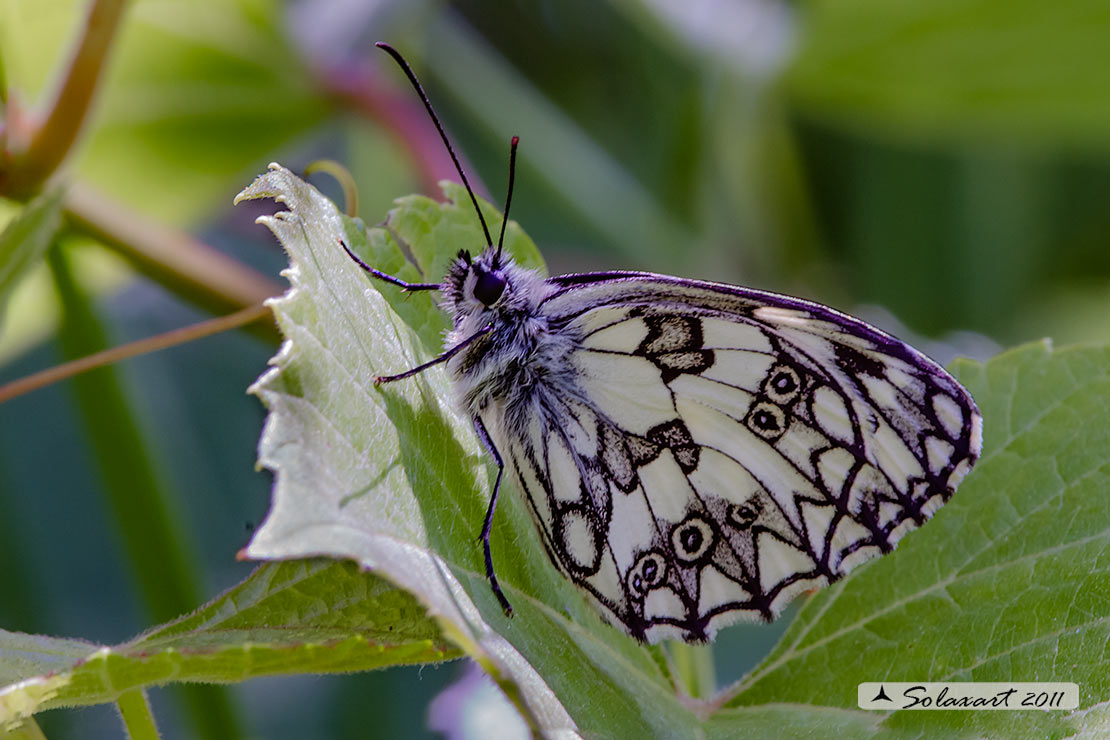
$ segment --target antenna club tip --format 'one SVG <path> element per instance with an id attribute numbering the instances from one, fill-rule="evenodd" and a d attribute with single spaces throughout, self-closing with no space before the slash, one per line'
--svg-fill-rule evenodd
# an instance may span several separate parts
<path id="1" fill-rule="evenodd" d="M 514 135 L 511 139 L 511 146 L 517 146 L 519 143 L 519 136 Z"/>
<path id="2" fill-rule="evenodd" d="M 374 43 L 376 47 L 384 51 L 394 58 L 403 69 L 406 65 L 403 58 L 397 50 L 387 42 L 379 41 Z"/>

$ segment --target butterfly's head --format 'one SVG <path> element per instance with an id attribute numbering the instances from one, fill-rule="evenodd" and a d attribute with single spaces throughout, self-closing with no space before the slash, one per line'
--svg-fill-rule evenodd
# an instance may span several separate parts
<path id="1" fill-rule="evenodd" d="M 488 320 L 493 314 L 527 312 L 531 305 L 535 290 L 530 284 L 535 281 L 542 283 L 542 278 L 532 271 L 516 266 L 511 259 L 501 254 L 494 248 L 490 248 L 473 258 L 468 251 L 460 251 L 453 263 L 444 282 L 443 289 L 445 297 L 444 308 L 454 316 L 456 325 L 470 315 Z"/>
<path id="2" fill-rule="evenodd" d="M 471 263 L 471 269 L 464 288 L 468 297 L 488 308 L 493 308 L 504 297 L 508 279 L 499 262 L 498 255 L 489 249 L 482 255 Z M 494 259 L 482 259 L 492 254 Z"/>
<path id="3" fill-rule="evenodd" d="M 451 267 L 444 284 L 444 291 L 448 304 L 447 308 L 457 317 L 461 314 L 471 314 L 493 309 L 499 305 L 506 296 L 508 281 L 504 265 L 500 264 L 501 260 L 494 259 L 495 255 L 494 250 L 487 250 L 474 259 L 467 250 L 462 250 L 458 254 Z"/>

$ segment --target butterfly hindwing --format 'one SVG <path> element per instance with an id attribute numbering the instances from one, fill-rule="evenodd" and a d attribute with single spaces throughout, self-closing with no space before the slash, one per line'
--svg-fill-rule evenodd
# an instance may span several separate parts
<path id="1" fill-rule="evenodd" d="M 530 407 L 530 417 L 497 434 L 526 493 L 551 559 L 634 636 L 653 640 L 665 636 L 707 640 L 717 628 L 740 617 L 772 619 L 798 592 L 835 580 L 866 559 L 890 550 L 905 533 L 923 523 L 946 501 L 979 454 L 982 422 L 971 398 L 945 371 L 912 348 L 857 320 L 810 302 L 739 288 L 636 272 L 554 277 L 542 310 L 552 330 L 574 338 L 574 381 Z"/>

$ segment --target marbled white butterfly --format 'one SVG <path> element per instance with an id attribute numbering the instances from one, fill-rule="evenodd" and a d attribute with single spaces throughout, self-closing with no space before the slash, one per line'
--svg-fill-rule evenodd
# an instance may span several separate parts
<path id="1" fill-rule="evenodd" d="M 374 382 L 392 382 L 445 362 L 462 406 L 499 469 L 482 530 L 487 577 L 506 614 L 512 611 L 494 572 L 488 538 L 503 474 L 507 471 L 525 493 L 546 551 L 555 565 L 597 603 L 610 620 L 638 639 L 708 640 L 719 627 L 744 617 L 771 620 L 799 592 L 827 584 L 873 556 L 890 551 L 903 535 L 922 524 L 948 500 L 981 453 L 982 420 L 974 401 L 955 379 L 922 353 L 858 319 L 809 301 L 731 285 L 639 272 L 584 273 L 547 278 L 516 265 L 502 251 L 504 220 L 496 247 L 471 191 L 488 245 L 476 258 L 462 250 L 442 283 L 408 283 L 374 269 L 344 248 L 368 274 L 407 290 L 439 290 L 453 322 L 444 353 L 426 364 Z M 379 43 L 397 61 L 422 99 L 469 192 L 467 178 L 417 78 L 397 51 Z M 510 208 L 517 139 L 513 138 L 505 221 Z"/>

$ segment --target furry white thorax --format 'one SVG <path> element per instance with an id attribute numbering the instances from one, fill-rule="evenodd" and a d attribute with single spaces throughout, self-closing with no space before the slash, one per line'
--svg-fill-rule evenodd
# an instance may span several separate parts
<path id="1" fill-rule="evenodd" d="M 497 256 L 493 247 L 472 259 L 462 253 L 452 265 L 442 287 L 444 298 L 442 306 L 453 318 L 454 327 L 445 337 L 445 350 L 453 347 L 491 325 L 491 332 L 477 340 L 446 363 L 462 409 L 473 417 L 496 418 L 508 431 L 519 427 L 529 410 L 534 411 L 537 398 L 553 391 L 574 396 L 574 372 L 569 359 L 578 342 L 576 338 L 553 329 L 540 306 L 553 290 L 538 271 L 516 266 L 507 255 Z M 475 288 L 481 271 L 502 277 L 505 286 L 501 296 L 489 307 L 475 296 Z"/>

